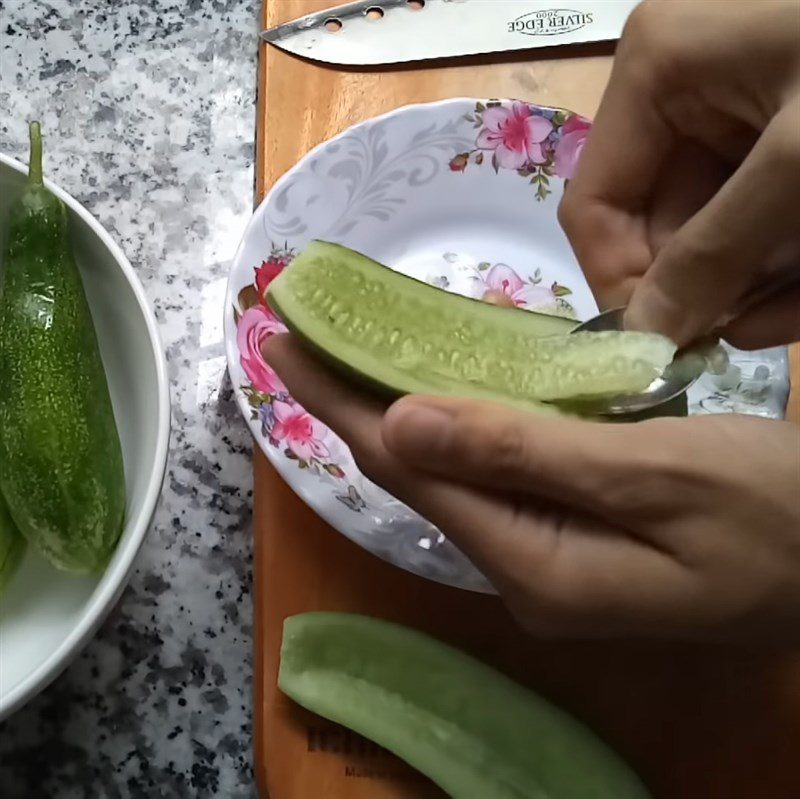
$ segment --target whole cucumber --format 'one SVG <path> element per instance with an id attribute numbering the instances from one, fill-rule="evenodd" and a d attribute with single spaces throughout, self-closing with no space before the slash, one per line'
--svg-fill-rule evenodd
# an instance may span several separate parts
<path id="1" fill-rule="evenodd" d="M 105 566 L 120 536 L 125 509 L 125 484 L 121 446 L 93 322 L 80 275 L 70 245 L 67 214 L 64 204 L 43 186 L 41 130 L 37 122 L 30 124 L 31 155 L 28 184 L 12 209 L 6 257 L 0 275 L 0 487 L 19 531 L 59 569 L 85 573 L 97 572 Z"/>
<path id="2" fill-rule="evenodd" d="M 11 518 L 1 493 L 0 496 L 0 595 L 4 591 L 14 574 L 25 550 L 25 540 L 18 531 Z"/>

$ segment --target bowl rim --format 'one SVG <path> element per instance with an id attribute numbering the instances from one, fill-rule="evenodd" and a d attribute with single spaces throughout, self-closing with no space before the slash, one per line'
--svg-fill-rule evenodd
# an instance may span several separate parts
<path id="1" fill-rule="evenodd" d="M 86 224 L 112 256 L 131 288 L 146 326 L 155 367 L 158 396 L 156 445 L 142 511 L 134 523 L 127 543 L 103 574 L 90 597 L 77 623 L 53 652 L 29 674 L 0 698 L 0 721 L 8 717 L 50 684 L 65 668 L 94 635 L 120 597 L 130 578 L 135 560 L 149 529 L 161 492 L 166 471 L 171 425 L 170 391 L 166 357 L 155 317 L 142 285 L 128 259 L 106 230 L 82 204 L 49 180 L 45 180 L 46 187 Z M 27 176 L 28 169 L 22 162 L 0 153 L 0 165 Z"/>

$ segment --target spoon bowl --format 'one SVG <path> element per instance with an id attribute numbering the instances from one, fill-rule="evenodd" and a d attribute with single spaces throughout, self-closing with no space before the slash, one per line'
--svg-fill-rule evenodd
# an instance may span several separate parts
<path id="1" fill-rule="evenodd" d="M 686 392 L 703 373 L 707 367 L 707 359 L 697 348 L 678 352 L 674 359 L 661 376 L 656 378 L 645 390 L 639 393 L 580 400 L 573 404 L 586 405 L 586 410 L 603 415 L 614 415 L 635 414 L 650 410 L 664 404 Z M 623 331 L 624 306 L 605 311 L 578 325 L 572 332 L 590 332 Z"/>

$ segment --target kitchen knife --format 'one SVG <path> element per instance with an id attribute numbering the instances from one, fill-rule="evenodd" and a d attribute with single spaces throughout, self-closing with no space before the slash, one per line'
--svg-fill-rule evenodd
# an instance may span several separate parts
<path id="1" fill-rule="evenodd" d="M 640 0 L 360 0 L 309 15 L 262 32 L 261 37 L 266 41 L 296 55 L 336 65 L 365 66 L 396 63 L 618 39 L 628 16 Z"/>

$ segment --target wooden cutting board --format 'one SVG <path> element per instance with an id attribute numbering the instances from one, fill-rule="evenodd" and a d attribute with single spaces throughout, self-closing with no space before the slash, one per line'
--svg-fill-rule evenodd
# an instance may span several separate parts
<path id="1" fill-rule="evenodd" d="M 439 799 L 443 793 L 392 756 L 368 742 L 293 705 L 276 688 L 281 628 L 285 616 L 309 610 L 359 611 L 411 625 L 472 652 L 582 717 L 630 760 L 658 799 L 796 799 L 800 794 L 800 652 L 774 653 L 656 644 L 606 643 L 544 643 L 525 636 L 513 623 L 498 600 L 432 584 L 388 566 L 329 528 L 291 492 L 256 448 L 255 463 L 255 588 L 254 760 L 260 796 L 275 799 Z M 498 56 L 427 68 L 341 70 L 318 66 L 265 47 L 261 52 L 258 121 L 257 199 L 311 148 L 357 122 L 404 104 L 461 96 L 512 96 L 568 107 L 590 116 L 595 112 L 610 70 L 610 48 L 595 46 L 537 53 L 535 59 Z M 265 0 L 264 26 L 271 26 L 332 4 L 332 0 Z M 795 375 L 799 375 L 797 351 L 793 352 Z"/>

